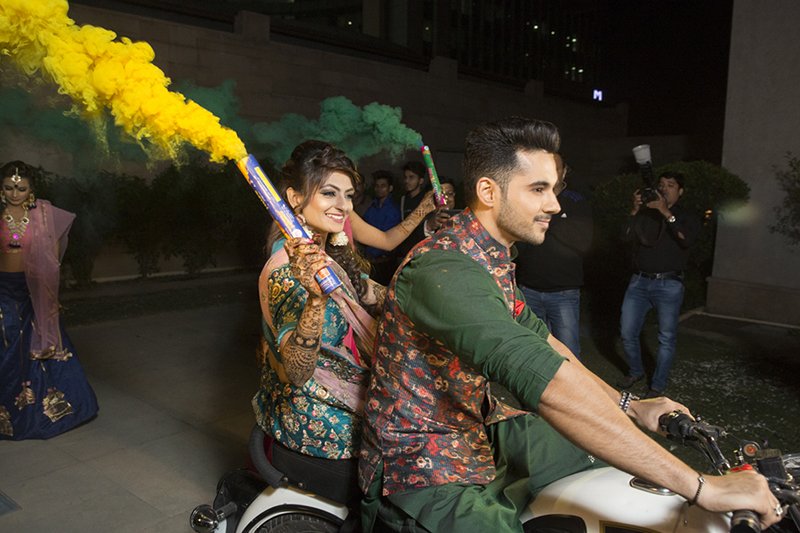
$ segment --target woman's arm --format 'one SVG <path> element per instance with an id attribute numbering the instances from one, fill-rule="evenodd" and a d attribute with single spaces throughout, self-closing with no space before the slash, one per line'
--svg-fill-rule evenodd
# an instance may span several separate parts
<path id="1" fill-rule="evenodd" d="M 280 347 L 281 356 L 288 380 L 294 385 L 300 387 L 312 376 L 317 362 L 324 320 L 324 316 L 327 299 L 309 296 L 296 327 L 283 338 Z"/>
<path id="2" fill-rule="evenodd" d="M 293 275 L 307 291 L 307 298 L 296 327 L 283 337 L 280 344 L 280 351 L 287 377 L 293 385 L 300 387 L 312 376 L 317 362 L 325 316 L 325 309 L 329 296 L 323 293 L 314 275 L 329 264 L 327 257 L 320 249 L 318 245 L 305 239 L 289 239 L 285 245 Z"/>
<path id="3" fill-rule="evenodd" d="M 382 231 L 366 222 L 354 211 L 350 213 L 350 221 L 354 239 L 359 243 L 386 251 L 391 251 L 404 241 L 420 223 L 425 219 L 426 215 L 434 210 L 433 191 L 429 191 L 415 210 L 399 224 L 386 231 Z"/>

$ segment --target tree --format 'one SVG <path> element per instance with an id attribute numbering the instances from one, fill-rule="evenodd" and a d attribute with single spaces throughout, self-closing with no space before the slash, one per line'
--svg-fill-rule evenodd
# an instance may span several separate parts
<path id="1" fill-rule="evenodd" d="M 780 206 L 776 206 L 774 210 L 777 217 L 775 223 L 769 226 L 770 232 L 782 234 L 790 244 L 795 245 L 800 244 L 800 159 L 787 152 L 786 157 L 788 165 L 787 170 L 774 167 L 776 174 L 776 179 L 781 189 L 785 192 L 785 196 Z"/>

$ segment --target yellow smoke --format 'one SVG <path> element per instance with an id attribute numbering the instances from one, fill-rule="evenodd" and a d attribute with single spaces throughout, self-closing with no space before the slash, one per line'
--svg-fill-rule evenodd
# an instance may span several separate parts
<path id="1" fill-rule="evenodd" d="M 222 126 L 216 116 L 179 93 L 168 90 L 170 81 L 161 70 L 152 63 L 155 55 L 151 46 L 144 42 L 134 42 L 124 37 L 118 40 L 114 32 L 90 25 L 78 26 L 67 16 L 68 6 L 66 0 L 1 0 L 0 5 L 0 62 L 10 62 L 27 75 L 39 74 L 58 85 L 59 92 L 70 97 L 76 110 L 91 117 L 97 117 L 107 109 L 113 116 L 117 125 L 144 145 L 153 145 L 169 157 L 175 158 L 185 142 L 210 154 L 212 161 L 237 160 L 247 155 L 245 147 L 234 131 Z"/>

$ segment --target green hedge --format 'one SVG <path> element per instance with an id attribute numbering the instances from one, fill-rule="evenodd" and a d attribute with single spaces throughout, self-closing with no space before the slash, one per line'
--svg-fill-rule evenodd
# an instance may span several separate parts
<path id="1" fill-rule="evenodd" d="M 70 275 L 79 286 L 91 284 L 94 261 L 104 246 L 119 243 L 137 260 L 140 275 L 145 277 L 157 272 L 159 260 L 178 256 L 189 274 L 216 265 L 216 254 L 223 249 L 233 249 L 237 254 L 239 263 L 244 266 L 256 266 L 263 262 L 263 250 L 268 213 L 233 163 L 225 166 L 206 164 L 198 156 L 179 166 L 170 166 L 148 181 L 141 177 L 118 173 L 106 172 L 77 177 L 59 176 L 42 169 L 37 170 L 37 196 L 50 200 L 54 205 L 76 213 L 77 217 L 70 234 L 70 242 L 64 261 Z"/>
<path id="2" fill-rule="evenodd" d="M 704 219 L 701 233 L 691 251 L 687 273 L 687 288 L 684 300 L 684 309 L 690 309 L 705 304 L 706 278 L 711 275 L 714 252 L 714 244 L 718 218 L 729 208 L 747 201 L 749 197 L 749 186 L 742 180 L 722 167 L 703 161 L 671 163 L 654 169 L 656 177 L 666 171 L 679 171 L 686 177 L 684 191 L 679 204 L 694 211 Z M 592 254 L 587 260 L 587 287 L 610 301 L 610 305 L 617 305 L 620 301 L 631 271 L 631 246 L 621 240 L 621 230 L 630 211 L 633 191 L 642 187 L 640 174 L 623 174 L 614 177 L 594 188 L 591 194 L 595 227 L 595 241 Z"/>

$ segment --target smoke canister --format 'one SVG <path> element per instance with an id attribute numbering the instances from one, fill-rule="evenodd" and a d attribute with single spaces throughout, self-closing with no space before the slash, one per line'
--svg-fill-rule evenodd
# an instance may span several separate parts
<path id="1" fill-rule="evenodd" d="M 446 201 L 432 158 L 431 152 L 428 146 L 423 144 L 420 149 L 423 157 L 434 192 L 434 195 L 437 206 L 441 206 L 445 205 Z"/>
<path id="2" fill-rule="evenodd" d="M 289 237 L 310 239 L 311 237 L 303 227 L 290 208 L 281 197 L 252 154 L 248 154 L 247 156 L 237 161 L 237 166 L 268 210 L 273 219 L 277 222 L 285 235 Z M 329 294 L 336 289 L 341 286 L 342 282 L 330 267 L 325 267 L 314 276 L 325 294 Z"/>

